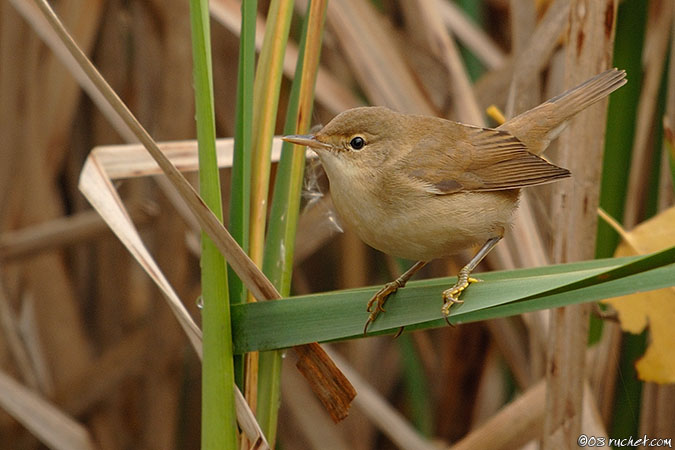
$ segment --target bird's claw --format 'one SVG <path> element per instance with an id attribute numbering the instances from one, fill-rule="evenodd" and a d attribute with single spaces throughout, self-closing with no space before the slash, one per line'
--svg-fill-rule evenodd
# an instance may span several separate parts
<path id="1" fill-rule="evenodd" d="M 460 274 L 460 275 L 456 284 L 442 292 L 443 304 L 441 311 L 444 318 L 448 321 L 447 317 L 449 316 L 452 305 L 465 303 L 459 298 L 463 291 L 472 283 L 481 282 L 482 280 L 472 277 L 467 274 Z"/>
<path id="2" fill-rule="evenodd" d="M 377 293 L 376 292 L 367 303 L 366 311 L 370 313 L 364 327 L 364 336 L 367 332 L 368 326 L 373 323 L 380 312 L 385 312 L 384 306 L 389 296 L 397 291 L 401 287 L 401 283 L 397 280 L 385 284 Z"/>

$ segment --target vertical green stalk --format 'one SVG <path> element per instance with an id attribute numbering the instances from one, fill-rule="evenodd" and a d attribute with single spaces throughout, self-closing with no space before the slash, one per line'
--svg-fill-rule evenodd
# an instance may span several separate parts
<path id="1" fill-rule="evenodd" d="M 293 2 L 289 0 L 273 0 L 269 7 L 266 33 L 257 68 L 254 83 L 254 104 L 253 117 L 254 133 L 252 139 L 251 204 L 249 254 L 254 262 L 260 266 L 262 264 L 269 184 L 271 151 L 276 123 L 280 87 L 283 74 L 283 62 L 293 9 Z"/>
<path id="2" fill-rule="evenodd" d="M 258 267 L 262 266 L 268 198 L 272 143 L 275 130 L 280 89 L 283 72 L 283 63 L 293 9 L 293 2 L 289 0 L 272 0 L 269 6 L 265 36 L 256 71 L 254 82 L 253 122 L 250 209 L 249 226 L 249 256 Z M 258 382 L 258 352 L 252 352 L 245 355 L 245 368 L 244 395 L 252 411 L 257 412 Z M 250 293 L 247 301 L 257 301 Z"/>
<path id="3" fill-rule="evenodd" d="M 429 437 L 433 436 L 434 425 L 433 406 L 433 398 L 430 393 L 430 388 L 420 357 L 410 334 L 402 334 L 397 340 L 401 357 L 403 372 L 403 378 L 407 400 L 409 405 L 411 421 L 423 436 Z"/>
<path id="4" fill-rule="evenodd" d="M 255 66 L 255 39 L 257 4 L 257 0 L 242 1 L 241 10 L 242 17 L 240 38 L 236 109 L 233 164 L 232 170 L 229 221 L 229 229 L 231 234 L 244 250 L 248 252 L 248 240 L 250 201 L 251 145 L 253 106 L 253 85 Z M 232 304 L 245 302 L 247 293 L 243 284 L 229 266 L 228 273 L 230 300 Z M 235 381 L 243 392 L 244 368 L 242 355 L 235 355 L 234 363 Z"/>
<path id="5" fill-rule="evenodd" d="M 614 54 L 614 66 L 626 70 L 629 80 L 627 84 L 610 96 L 607 123 L 608 130 L 606 134 L 600 204 L 610 215 L 621 220 L 624 214 L 624 209 L 635 129 L 635 121 L 642 83 L 642 52 L 646 30 L 648 3 L 637 0 L 622 1 L 618 10 Z M 634 363 L 636 356 L 644 353 L 644 337 L 638 337 L 624 333 L 620 360 L 622 379 L 616 386 L 611 437 L 623 437 L 637 434 L 637 424 L 634 417 L 635 411 L 640 411 L 640 403 L 642 383 L 634 381 Z M 603 221 L 598 221 L 598 232 L 596 242 L 596 257 L 602 258 L 612 256 L 620 239 L 612 228 Z M 592 319 L 592 328 L 599 329 L 602 325 L 602 320 Z"/>
<path id="6" fill-rule="evenodd" d="M 282 296 L 289 296 L 290 289 L 295 241 L 305 163 L 305 153 L 303 148 L 297 148 L 293 144 L 284 143 L 275 183 L 273 200 L 270 213 L 270 223 L 265 244 L 263 263 L 263 271 L 277 288 Z M 291 91 L 284 129 L 284 134 L 304 133 L 308 130 L 312 114 L 313 98 L 320 53 L 323 28 L 327 3 L 323 0 L 312 0 L 308 7 L 308 12 L 303 27 L 300 45 L 300 52 Z M 272 446 L 275 440 L 280 392 L 281 351 L 261 352 L 259 364 L 258 420 Z"/>
<path id="7" fill-rule="evenodd" d="M 303 182 L 305 162 L 305 148 L 284 142 L 277 172 L 270 214 L 270 222 L 265 245 L 263 271 L 283 296 L 289 296 L 292 271 L 295 240 Z M 303 26 L 295 75 L 291 88 L 283 134 L 302 134 L 308 131 L 312 114 L 313 96 L 318 66 L 325 10 L 313 13 L 312 7 L 326 2 L 312 0 Z M 311 33 L 308 40 L 308 30 L 311 25 Z"/>
<path id="8" fill-rule="evenodd" d="M 620 3 L 617 19 L 614 56 L 614 66 L 626 70 L 629 80 L 627 84 L 610 96 L 607 119 L 608 132 L 606 133 L 602 183 L 600 197 L 600 206 L 613 217 L 619 220 L 623 217 L 634 136 L 637 110 L 642 82 L 642 51 L 646 29 L 648 3 L 637 0 L 632 0 Z M 603 221 L 598 221 L 598 231 L 596 247 L 596 257 L 602 258 L 611 256 L 616 248 L 619 238 L 612 228 Z"/>
<path id="9" fill-rule="evenodd" d="M 206 233 L 202 233 L 201 277 L 203 306 L 202 315 L 203 337 L 202 396 L 202 449 L 235 448 L 237 444 L 237 431 L 233 389 L 234 381 L 230 311 L 225 260 Z M 201 197 L 218 218 L 222 221 L 222 205 L 215 145 L 215 117 L 214 110 L 208 0 L 190 0 L 190 10 L 197 133 L 199 152 L 199 177 Z"/>
<path id="10" fill-rule="evenodd" d="M 466 68 L 471 80 L 474 81 L 485 71 L 485 68 L 479 59 L 469 50 L 465 46 L 460 44 L 459 46 L 461 51 Z M 484 4 L 473 0 L 460 0 L 459 3 L 467 15 L 472 18 L 477 25 L 484 26 L 485 21 L 483 12 Z"/>

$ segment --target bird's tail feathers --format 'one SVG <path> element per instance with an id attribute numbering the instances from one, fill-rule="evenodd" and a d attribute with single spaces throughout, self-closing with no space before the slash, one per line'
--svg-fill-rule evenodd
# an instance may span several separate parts
<path id="1" fill-rule="evenodd" d="M 601 73 L 530 110 L 519 115 L 507 121 L 499 128 L 510 132 L 523 142 L 533 154 L 541 154 L 548 146 L 551 140 L 555 139 L 565 127 L 569 119 L 584 109 L 601 100 L 626 83 L 626 71 L 614 68 Z"/>
<path id="2" fill-rule="evenodd" d="M 563 121 L 573 116 L 579 112 L 604 98 L 622 86 L 627 83 L 625 71 L 614 68 L 601 73 L 593 77 L 581 84 L 549 100 L 545 103 L 553 103 L 556 107 L 556 116 L 560 117 Z"/>

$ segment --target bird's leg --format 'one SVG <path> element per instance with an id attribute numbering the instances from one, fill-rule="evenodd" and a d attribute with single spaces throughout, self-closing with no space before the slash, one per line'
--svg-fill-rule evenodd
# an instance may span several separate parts
<path id="1" fill-rule="evenodd" d="M 370 313 L 368 318 L 364 327 L 364 334 L 366 334 L 368 326 L 374 321 L 379 313 L 385 311 L 383 307 L 388 297 L 400 288 L 404 287 L 408 280 L 418 271 L 427 264 L 427 261 L 417 261 L 414 265 L 395 280 L 384 285 L 368 302 L 366 310 Z"/>
<path id="2" fill-rule="evenodd" d="M 487 240 L 472 259 L 459 271 L 457 282 L 451 287 L 442 293 L 444 303 L 441 310 L 444 317 L 448 316 L 452 305 L 458 303 L 464 303 L 459 298 L 461 294 L 471 283 L 481 281 L 470 276 L 471 273 L 497 243 L 501 240 L 502 236 L 498 236 Z"/>

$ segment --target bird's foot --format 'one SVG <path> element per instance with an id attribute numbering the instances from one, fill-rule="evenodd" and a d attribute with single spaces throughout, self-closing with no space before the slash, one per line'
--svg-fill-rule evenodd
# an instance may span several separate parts
<path id="1" fill-rule="evenodd" d="M 370 313 L 364 327 L 364 334 L 366 334 L 369 325 L 374 322 L 380 312 L 385 312 L 384 305 L 390 295 L 396 292 L 400 288 L 405 284 L 398 279 L 384 285 L 379 291 L 374 294 L 372 298 L 368 301 L 366 311 Z"/>
<path id="2" fill-rule="evenodd" d="M 462 293 L 471 283 L 479 282 L 483 280 L 471 277 L 469 271 L 460 271 L 457 282 L 451 287 L 442 292 L 443 304 L 441 311 L 446 321 L 448 316 L 450 313 L 450 308 L 455 304 L 460 304 L 464 302 L 459 298 Z"/>

